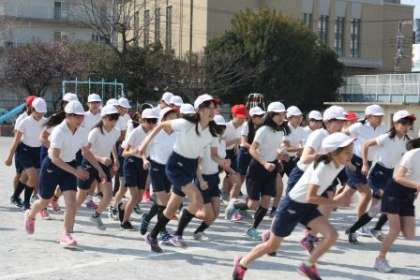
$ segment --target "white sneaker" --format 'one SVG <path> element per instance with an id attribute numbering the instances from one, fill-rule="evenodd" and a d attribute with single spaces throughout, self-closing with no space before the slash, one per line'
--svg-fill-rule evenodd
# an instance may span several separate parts
<path id="1" fill-rule="evenodd" d="M 209 237 L 203 232 L 199 232 L 197 233 L 193 233 L 193 238 L 198 241 L 208 241 L 209 239 Z"/>
<path id="2" fill-rule="evenodd" d="M 370 230 L 367 226 L 364 226 L 358 230 L 357 233 L 359 236 L 368 237 L 372 237 Z"/>
<path id="3" fill-rule="evenodd" d="M 382 242 L 384 238 L 382 231 L 373 229 L 370 230 L 372 236 L 376 238 L 379 242 Z"/>
<path id="4" fill-rule="evenodd" d="M 374 269 L 378 271 L 378 272 L 385 273 L 389 273 L 393 272 L 393 268 L 391 267 L 386 259 L 378 259 L 378 257 L 375 261 Z"/>

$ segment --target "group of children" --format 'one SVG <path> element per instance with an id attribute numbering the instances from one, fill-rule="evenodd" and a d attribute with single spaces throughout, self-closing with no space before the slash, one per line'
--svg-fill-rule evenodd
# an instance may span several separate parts
<path id="1" fill-rule="evenodd" d="M 145 103 L 140 111 L 130 116 L 130 103 L 126 98 L 110 99 L 103 106 L 101 97 L 95 93 L 88 96 L 86 113 L 76 94 L 68 93 L 64 95 L 59 110 L 46 119 L 47 105 L 43 98 L 31 96 L 26 99 L 26 111 L 16 119 L 15 136 L 5 163 L 9 167 L 15 158 L 16 174 L 11 202 L 25 210 L 24 225 L 28 234 L 34 234 L 37 214 L 48 220 L 48 205 L 55 211 L 59 210 L 58 199 L 62 196 L 65 204 L 64 230 L 59 242 L 66 247 L 76 247 L 77 242 L 72 235 L 77 212 L 84 202 L 93 209 L 90 219 L 100 231 L 107 229 L 101 218 L 107 209 L 111 217 L 119 220 L 122 229 L 135 230 L 129 219 L 133 211 L 137 211 L 145 191 L 151 190 L 153 194 L 150 208 L 142 216 L 139 230 L 152 251 L 158 253 L 163 252 L 161 245 L 187 247 L 182 234 L 193 218 L 202 221 L 192 234 L 195 240 L 207 239 L 205 232 L 218 219 L 221 209 L 221 198 L 227 202 L 223 215 L 227 220 L 238 221 L 252 209 L 253 221 L 245 234 L 249 239 L 262 242 L 243 257 L 235 257 L 233 279 L 244 279 L 248 266 L 264 254 L 275 255 L 284 238 L 290 235 L 298 223 L 306 227 L 306 233 L 300 244 L 310 253 L 308 259 L 299 266 L 298 271 L 310 279 L 321 279 L 316 266 L 318 259 L 334 245 L 338 237 L 337 231 L 327 220 L 337 207 L 348 206 L 356 191 L 360 194 L 357 219 L 346 231 L 350 243 L 356 245 L 358 230 L 367 231 L 383 243 L 374 266 L 379 272 L 391 272 L 392 268 L 385 257 L 401 231 L 408 240 L 415 238 L 415 220 L 414 201 L 420 188 L 420 170 L 415 169 L 420 159 L 420 138 L 409 139 L 408 134 L 415 120 L 415 116 L 404 110 L 393 113 L 391 128 L 383 125 L 384 111 L 378 104 L 368 106 L 362 119 L 338 106 L 331 106 L 323 112 L 312 111 L 308 114 L 306 127 L 302 126 L 303 114 L 297 106 L 286 107 L 280 102 L 272 102 L 266 108 L 261 95 L 251 94 L 247 104 L 239 104 L 231 107 L 232 120 L 227 122 L 221 113 L 219 100 L 207 94 L 199 95 L 192 105 L 184 103 L 181 97 L 165 91 L 157 107 Z M 260 233 L 258 228 L 268 212 L 273 218 L 271 230 Z M 176 231 L 171 233 L 165 228 L 171 220 L 179 220 Z M 379 219 L 374 229 L 366 230 L 366 225 L 379 214 Z M 94 193 L 100 193 L 100 202 L 96 205 L 91 199 Z M 389 232 L 383 236 L 381 228 L 389 221 Z M 283 199 L 283 179 L 288 180 Z M 152 228 L 149 223 L 156 215 L 157 220 Z M 38 198 L 31 206 L 32 197 Z"/>

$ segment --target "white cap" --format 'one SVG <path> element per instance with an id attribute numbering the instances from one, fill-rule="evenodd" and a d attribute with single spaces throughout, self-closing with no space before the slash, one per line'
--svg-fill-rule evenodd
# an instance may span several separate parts
<path id="1" fill-rule="evenodd" d="M 226 126 L 226 122 L 223 116 L 219 114 L 217 115 L 215 115 L 213 119 L 216 124 L 217 125 Z"/>
<path id="2" fill-rule="evenodd" d="M 286 111 L 285 106 L 280 102 L 273 102 L 268 105 L 267 112 L 270 112 L 281 113 Z"/>
<path id="3" fill-rule="evenodd" d="M 148 109 L 144 109 L 142 112 L 141 118 L 144 119 L 159 119 L 159 115 L 158 110 L 155 109 L 157 108 L 146 108 Z"/>
<path id="4" fill-rule="evenodd" d="M 162 95 L 161 100 L 163 101 L 168 105 L 170 104 L 171 100 L 174 95 L 174 94 L 170 92 L 166 92 Z"/>
<path id="5" fill-rule="evenodd" d="M 393 115 L 393 122 L 397 122 L 402 119 L 406 118 L 410 118 L 414 120 L 416 119 L 415 115 L 410 113 L 406 110 L 401 110 L 397 112 Z"/>
<path id="6" fill-rule="evenodd" d="M 249 110 L 249 114 L 251 117 L 256 116 L 261 116 L 265 114 L 266 112 L 259 107 L 260 106 L 256 106 L 254 107 Z"/>
<path id="7" fill-rule="evenodd" d="M 347 146 L 353 143 L 356 139 L 356 138 L 351 137 L 344 133 L 339 132 L 328 135 L 326 138 L 323 139 L 321 147 L 319 154 L 327 154 L 336 150 L 339 148 L 342 148 Z"/>
<path id="8" fill-rule="evenodd" d="M 195 110 L 198 110 L 201 104 L 202 104 L 208 101 L 214 100 L 214 99 L 211 95 L 207 94 L 203 94 L 203 95 L 198 96 L 194 103 L 194 106 Z"/>
<path id="9" fill-rule="evenodd" d="M 294 116 L 301 116 L 302 114 L 301 110 L 296 106 L 290 106 L 287 110 L 287 116 L 288 118 Z"/>
<path id="10" fill-rule="evenodd" d="M 371 105 L 367 107 L 366 107 L 365 111 L 365 115 L 368 116 L 368 115 L 373 116 L 384 116 L 384 111 L 382 107 L 378 105 L 374 104 L 375 105 Z"/>
<path id="11" fill-rule="evenodd" d="M 72 114 L 81 115 L 85 115 L 85 113 L 84 109 L 82 105 L 79 101 L 71 101 L 65 106 L 64 110 L 66 114 Z"/>
<path id="12" fill-rule="evenodd" d="M 321 112 L 314 110 L 310 112 L 308 116 L 309 121 L 311 119 L 312 119 L 320 121 L 324 120 L 323 119 Z"/>
<path id="13" fill-rule="evenodd" d="M 340 120 L 346 120 L 345 112 L 343 108 L 342 107 L 333 105 L 325 110 L 323 116 L 323 120 L 326 121 L 335 120 L 333 119 Z"/>
<path id="14" fill-rule="evenodd" d="M 101 111 L 101 117 L 107 116 L 108 115 L 117 114 L 119 113 L 117 108 L 115 106 L 111 105 L 107 105 L 103 107 Z"/>
<path id="15" fill-rule="evenodd" d="M 175 95 L 171 98 L 170 103 L 172 105 L 176 105 L 174 106 L 180 107 L 183 103 L 183 99 L 179 96 Z"/>
<path id="16" fill-rule="evenodd" d="M 166 107 L 160 111 L 160 120 L 161 120 L 170 112 L 177 112 L 177 110 L 173 108 L 167 107 Z"/>
<path id="17" fill-rule="evenodd" d="M 118 100 L 114 98 L 111 98 L 107 100 L 106 105 L 118 106 L 119 105 Z"/>
<path id="18" fill-rule="evenodd" d="M 92 102 L 102 102 L 102 100 L 100 96 L 97 94 L 93 93 L 89 95 L 88 98 L 87 102 L 89 103 Z"/>
<path id="19" fill-rule="evenodd" d="M 180 109 L 180 113 L 183 114 L 194 114 L 196 113 L 194 109 L 193 105 L 192 105 L 188 103 L 185 103 L 181 105 Z"/>
<path id="20" fill-rule="evenodd" d="M 123 97 L 122 97 L 118 99 L 118 106 L 120 106 L 126 109 L 130 109 L 131 107 L 129 102 L 127 98 Z"/>
<path id="21" fill-rule="evenodd" d="M 74 101 L 78 101 L 78 98 L 76 94 L 69 92 L 65 94 L 64 95 L 62 99 L 62 100 L 67 102 Z"/>
<path id="22" fill-rule="evenodd" d="M 38 97 L 34 99 L 32 103 L 32 109 L 33 107 L 35 111 L 39 113 L 46 113 L 47 111 L 47 106 L 46 102 L 43 98 L 39 97 Z"/>

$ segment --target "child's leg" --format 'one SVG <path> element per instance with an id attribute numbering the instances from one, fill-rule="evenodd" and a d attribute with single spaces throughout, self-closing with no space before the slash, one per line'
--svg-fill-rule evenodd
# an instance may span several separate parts
<path id="1" fill-rule="evenodd" d="M 272 252 L 277 251 L 280 246 L 283 239 L 283 238 L 277 236 L 273 233 L 271 233 L 270 236 L 269 240 L 256 246 L 245 256 L 241 259 L 240 264 L 244 267 L 248 267 L 250 263 L 259 258 L 267 254 Z"/>
<path id="2" fill-rule="evenodd" d="M 401 223 L 400 216 L 396 214 L 388 214 L 389 226 L 389 231 L 387 235 L 385 237 L 382 244 L 379 254 L 378 258 L 381 259 L 385 259 L 388 252 L 398 236 L 401 230 Z"/>
<path id="3" fill-rule="evenodd" d="M 327 218 L 323 216 L 319 216 L 310 222 L 307 226 L 314 230 L 313 231 L 321 233 L 325 238 L 320 242 L 318 246 L 315 247 L 311 254 L 309 258 L 309 262 L 313 263 L 317 263 L 318 259 L 329 250 L 329 248 L 335 244 L 338 238 L 338 234 L 334 227 L 328 222 Z"/>

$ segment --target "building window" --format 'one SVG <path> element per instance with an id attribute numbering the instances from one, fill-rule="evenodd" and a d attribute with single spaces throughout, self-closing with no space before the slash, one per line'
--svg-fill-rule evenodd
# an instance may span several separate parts
<path id="1" fill-rule="evenodd" d="M 312 18 L 312 14 L 308 13 L 304 13 L 303 16 L 303 21 L 304 25 L 310 29 L 312 29 L 312 21 L 313 23 Z"/>
<path id="2" fill-rule="evenodd" d="M 150 12 L 149 10 L 145 10 L 144 13 L 144 45 L 146 48 L 149 44 L 150 26 Z"/>
<path id="3" fill-rule="evenodd" d="M 361 20 L 359 19 L 353 19 L 351 22 L 351 30 L 350 34 L 351 34 L 350 46 L 351 56 L 354 57 L 359 57 L 361 56 L 360 47 L 361 24 Z"/>
<path id="4" fill-rule="evenodd" d="M 134 42 L 137 47 L 138 45 L 139 29 L 139 23 L 140 25 L 139 18 L 139 13 L 137 10 L 134 14 L 134 20 L 133 18 L 134 24 L 133 22 L 134 26 Z"/>
<path id="5" fill-rule="evenodd" d="M 345 23 L 345 18 L 343 17 L 337 17 L 336 21 L 335 30 L 335 42 L 334 46 L 337 54 L 339 56 L 344 56 L 344 43 Z"/>
<path id="6" fill-rule="evenodd" d="M 58 1 L 54 2 L 54 18 L 57 19 L 61 19 L 62 15 L 62 3 Z"/>
<path id="7" fill-rule="evenodd" d="M 160 41 L 160 8 L 156 8 L 155 11 L 155 36 L 154 34 L 155 43 L 161 42 Z"/>
<path id="8" fill-rule="evenodd" d="M 319 37 L 322 43 L 328 44 L 328 40 L 329 24 L 329 16 L 325 15 L 321 15 L 319 21 Z"/>
<path id="9" fill-rule="evenodd" d="M 172 48 L 172 6 L 168 6 L 166 9 L 166 37 L 165 44 L 166 50 L 171 50 Z"/>
<path id="10" fill-rule="evenodd" d="M 14 43 L 11 41 L 6 41 L 5 44 L 5 48 L 13 48 L 14 47 Z"/>
<path id="11" fill-rule="evenodd" d="M 62 33 L 61 31 L 57 31 L 55 32 L 54 33 L 54 41 L 61 41 L 62 39 Z"/>

